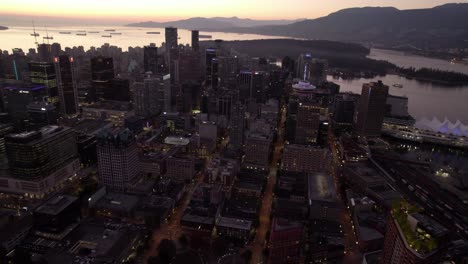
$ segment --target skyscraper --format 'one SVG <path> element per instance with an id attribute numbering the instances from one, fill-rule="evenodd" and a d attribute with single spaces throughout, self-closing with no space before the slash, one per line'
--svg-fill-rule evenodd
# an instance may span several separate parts
<path id="1" fill-rule="evenodd" d="M 380 136 L 383 122 L 386 110 L 386 104 L 389 88 L 380 81 L 378 82 L 368 83 L 363 85 L 362 91 L 360 99 L 356 123 L 356 130 L 360 135 L 365 136 Z"/>
<path id="2" fill-rule="evenodd" d="M 244 142 L 245 115 L 245 106 L 238 102 L 237 103 L 233 105 L 232 113 L 232 117 L 230 121 L 230 125 L 229 144 L 233 149 L 238 150 L 242 149 Z"/>
<path id="3" fill-rule="evenodd" d="M 198 51 L 199 49 L 199 31 L 197 30 L 192 30 L 191 32 L 191 36 L 192 50 L 194 51 Z"/>
<path id="4" fill-rule="evenodd" d="M 309 53 L 299 55 L 297 64 L 298 64 L 296 75 L 299 78 L 304 81 L 308 81 L 314 84 L 318 84 L 322 82 L 326 81 L 326 71 L 328 67 L 327 61 L 314 58 L 313 59 L 312 55 Z"/>
<path id="5" fill-rule="evenodd" d="M 43 98 L 47 96 L 46 87 L 43 85 L 34 85 L 32 86 L 26 86 L 22 87 L 18 86 L 10 86 L 3 89 L 4 96 L 5 100 L 5 107 L 7 111 L 10 116 L 14 121 L 19 122 L 28 118 L 28 113 L 27 106 L 31 103 L 38 102 L 42 102 Z"/>
<path id="6" fill-rule="evenodd" d="M 54 64 L 50 62 L 31 62 L 27 65 L 29 65 L 30 77 L 31 83 L 40 85 L 44 85 L 46 87 L 47 97 L 48 95 L 47 101 L 57 106 L 59 102 L 59 96 L 57 84 L 57 78 Z"/>
<path id="7" fill-rule="evenodd" d="M 57 74 L 57 79 L 58 91 L 60 100 L 60 104 L 59 104 L 61 112 L 67 115 L 77 114 L 78 110 L 78 95 L 75 76 L 74 58 L 67 55 L 63 55 L 54 58 L 55 69 Z"/>
<path id="8" fill-rule="evenodd" d="M 8 135 L 5 137 L 6 149 L 10 170 L 14 177 L 29 180 L 43 179 L 72 161 L 77 158 L 77 149 L 74 129 L 55 126 L 46 126 L 40 129 L 40 130 Z"/>
<path id="9" fill-rule="evenodd" d="M 171 27 L 166 27 L 165 30 L 165 36 L 166 52 L 173 48 L 177 48 L 178 46 L 178 32 L 177 28 Z"/>
<path id="10" fill-rule="evenodd" d="M 357 95 L 349 94 L 343 93 L 345 94 L 338 94 L 335 96 L 333 108 L 333 120 L 337 123 L 348 124 L 352 124 L 353 122 L 356 105 L 358 100 Z"/>
<path id="11" fill-rule="evenodd" d="M 212 48 L 209 48 L 205 50 L 205 76 L 206 84 L 208 87 L 212 87 L 213 85 L 213 61 L 216 57 L 217 56 L 216 49 Z M 216 69 L 217 71 L 217 67 L 215 65 Z"/>
<path id="12" fill-rule="evenodd" d="M 38 49 L 39 60 L 42 62 L 51 62 L 52 56 L 52 49 L 50 44 L 46 44 L 44 43 L 42 44 L 38 44 L 37 51 Z"/>
<path id="13" fill-rule="evenodd" d="M 128 129 L 118 129 L 111 130 L 103 129 L 98 135 L 98 143 L 97 148 L 98 162 L 99 180 L 101 184 L 114 191 L 125 191 L 138 181 L 139 177 L 138 160 L 138 151 L 135 139 L 133 133 Z"/>
<path id="14" fill-rule="evenodd" d="M 153 44 L 144 47 L 144 71 L 147 72 L 157 73 L 158 71 L 158 55 L 157 51 L 158 51 L 157 47 Z"/>
<path id="15" fill-rule="evenodd" d="M 103 98 L 105 91 L 109 88 L 110 84 L 110 80 L 114 78 L 114 72 L 113 57 L 105 57 L 100 56 L 91 58 L 91 75 L 93 94 L 95 94 L 96 98 Z"/>
<path id="16" fill-rule="evenodd" d="M 148 74 L 145 78 L 143 83 L 136 84 L 135 89 L 135 99 L 135 110 L 137 115 L 142 116 L 149 116 L 157 114 L 164 111 L 169 113 L 171 109 L 171 94 L 170 75 L 154 75 Z"/>
<path id="17" fill-rule="evenodd" d="M 128 79 L 118 78 L 114 78 L 110 80 L 110 84 L 108 88 L 104 93 L 104 99 L 108 100 L 121 101 L 127 102 L 130 101 L 130 86 L 129 81 Z"/>
<path id="18" fill-rule="evenodd" d="M 299 103 L 298 110 L 296 118 L 295 139 L 295 144 L 314 144 L 317 142 L 318 134 L 320 123 L 320 107 L 313 104 L 305 103 Z"/>

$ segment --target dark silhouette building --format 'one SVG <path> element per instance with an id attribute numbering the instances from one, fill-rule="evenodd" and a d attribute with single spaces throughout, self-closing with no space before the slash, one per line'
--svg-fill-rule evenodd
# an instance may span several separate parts
<path id="1" fill-rule="evenodd" d="M 121 101 L 130 101 L 130 90 L 129 79 L 115 78 L 111 80 L 110 79 L 110 84 L 107 90 L 105 90 L 104 95 L 104 99 L 108 100 Z"/>
<path id="2" fill-rule="evenodd" d="M 67 115 L 76 114 L 78 111 L 78 95 L 75 76 L 74 58 L 67 55 L 63 55 L 54 58 L 55 69 L 57 74 L 57 83 L 60 101 L 60 104 L 59 104 L 61 112 Z"/>
<path id="3" fill-rule="evenodd" d="M 216 81 L 213 79 L 218 78 L 213 75 L 217 75 L 217 64 L 218 66 L 216 59 L 217 53 L 216 49 L 212 48 L 209 48 L 205 50 L 205 76 L 206 86 L 209 87 L 215 87 Z"/>
<path id="4" fill-rule="evenodd" d="M 385 116 L 386 108 L 386 104 L 389 88 L 380 81 L 378 82 L 368 83 L 363 85 L 361 96 L 359 101 L 359 105 L 356 123 L 356 130 L 360 135 L 365 136 L 380 136 L 383 122 Z"/>
<path id="5" fill-rule="evenodd" d="M 198 51 L 199 49 L 199 31 L 197 30 L 192 30 L 191 32 L 191 36 L 192 50 L 194 51 Z"/>
<path id="6" fill-rule="evenodd" d="M 158 71 L 158 48 L 153 44 L 144 47 L 144 71 L 147 72 L 157 73 Z"/>
<path id="7" fill-rule="evenodd" d="M 166 51 L 168 51 L 173 48 L 177 48 L 178 46 L 178 32 L 177 28 L 171 27 L 166 27 L 165 30 L 165 35 Z"/>
<path id="8" fill-rule="evenodd" d="M 92 89 L 91 93 L 95 95 L 94 101 L 99 98 L 103 98 L 105 91 L 110 87 L 110 82 L 114 77 L 114 71 L 113 58 L 107 57 L 98 56 L 91 59 L 91 69 Z"/>

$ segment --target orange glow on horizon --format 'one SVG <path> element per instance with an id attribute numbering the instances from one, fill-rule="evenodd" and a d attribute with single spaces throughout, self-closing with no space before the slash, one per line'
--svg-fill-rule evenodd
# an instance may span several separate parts
<path id="1" fill-rule="evenodd" d="M 69 18 L 102 19 L 110 19 L 131 21 L 145 21 L 149 20 L 162 22 L 177 19 L 183 19 L 191 17 L 213 17 L 217 16 L 228 17 L 237 16 L 241 18 L 264 19 L 292 19 L 320 17 L 344 8 L 366 6 L 395 6 L 400 9 L 421 8 L 426 8 L 454 1 L 440 0 L 417 0 L 405 1 L 383 0 L 329 0 L 325 3 L 315 0 L 211 0 L 81 0 L 70 1 L 66 0 L 2 0 L 0 12 L 7 14 L 37 16 L 47 16 Z M 468 2 L 468 0 L 458 2 Z"/>

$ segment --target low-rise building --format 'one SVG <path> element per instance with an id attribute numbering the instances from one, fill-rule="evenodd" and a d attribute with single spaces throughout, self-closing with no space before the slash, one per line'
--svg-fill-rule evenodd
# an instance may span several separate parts
<path id="1" fill-rule="evenodd" d="M 302 145 L 289 144 L 285 146 L 282 158 L 281 168 L 286 171 L 308 173 L 315 173 L 324 171 L 327 166 L 329 154 L 327 150 L 319 147 L 314 147 L 312 146 Z"/>
<path id="2" fill-rule="evenodd" d="M 239 245 L 245 245 L 249 239 L 251 235 L 252 225 L 252 221 L 243 219 L 236 218 L 222 217 L 217 218 L 216 228 L 217 232 L 220 237 L 227 237 L 229 240 L 234 242 Z"/>
<path id="3" fill-rule="evenodd" d="M 268 247 L 270 253 L 268 256 L 268 263 L 275 264 L 292 264 L 301 263 L 301 253 L 303 237 L 304 228 L 302 223 L 293 221 L 287 220 L 283 218 L 273 218 L 271 227 L 269 240 Z"/>

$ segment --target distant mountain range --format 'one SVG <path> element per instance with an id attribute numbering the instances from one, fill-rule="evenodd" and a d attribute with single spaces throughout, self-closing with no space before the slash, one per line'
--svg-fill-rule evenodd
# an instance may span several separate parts
<path id="1" fill-rule="evenodd" d="M 151 21 L 128 24 L 127 26 L 132 27 L 151 27 L 155 28 L 162 27 L 176 27 L 186 29 L 215 30 L 219 30 L 230 29 L 240 27 L 240 28 L 249 27 L 256 27 L 270 25 L 286 25 L 300 21 L 304 20 L 306 19 L 290 20 L 262 20 L 244 19 L 236 17 L 216 17 L 210 18 L 196 17 L 187 19 L 168 22 L 155 22 Z"/>
<path id="2" fill-rule="evenodd" d="M 263 34 L 312 39 L 321 39 L 374 44 L 374 45 L 394 48 L 401 47 L 425 48 L 462 47 L 468 47 L 468 4 L 448 4 L 427 9 L 401 10 L 391 7 L 370 7 L 345 9 L 321 18 L 301 21 L 287 25 L 267 26 L 248 28 L 233 28 L 225 31 L 231 32 Z"/>
<path id="3" fill-rule="evenodd" d="M 164 23 L 150 22 L 132 24 L 128 26 L 148 26 L 159 27 L 172 26 L 189 29 L 199 29 L 205 31 L 215 31 L 282 36 L 299 38 L 328 40 L 352 42 L 390 48 L 411 48 L 416 49 L 427 48 L 432 49 L 452 47 L 468 47 L 468 3 L 463 4 L 448 4 L 426 9 L 401 10 L 391 7 L 375 7 L 353 8 L 341 10 L 321 18 L 296 21 L 261 21 L 235 18 L 193 18 L 185 20 Z"/>

